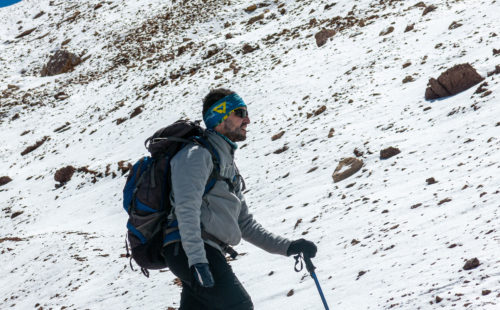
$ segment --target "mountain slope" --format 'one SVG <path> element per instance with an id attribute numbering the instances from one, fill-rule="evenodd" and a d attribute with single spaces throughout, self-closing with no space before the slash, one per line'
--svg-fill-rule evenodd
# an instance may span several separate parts
<path id="1" fill-rule="evenodd" d="M 169 272 L 153 272 L 149 280 L 130 270 L 124 254 L 125 213 L 121 208 L 121 191 L 125 178 L 122 169 L 144 154 L 143 141 L 157 129 L 182 117 L 201 119 L 201 98 L 212 88 L 222 86 L 236 90 L 248 104 L 250 115 L 249 136 L 237 152 L 237 161 L 249 189 L 245 196 L 256 218 L 268 229 L 292 239 L 304 237 L 318 242 L 317 275 L 332 309 L 497 309 L 500 296 L 499 170 L 500 126 L 498 99 L 499 74 L 488 75 L 499 63 L 500 42 L 498 36 L 500 8 L 495 1 L 355 1 L 265 1 L 252 8 L 245 1 L 78 1 L 25 1 L 0 9 L 0 77 L 1 175 L 13 180 L 0 187 L 2 280 L 0 307 L 42 309 L 177 308 L 180 289 Z M 237 248 L 243 255 L 231 264 L 252 297 L 257 309 L 322 309 L 312 278 L 293 271 L 294 259 L 272 256 L 243 241 Z M 457 95 L 429 102 L 423 98 L 428 80 L 457 64 L 469 63 L 485 78 L 487 92 L 476 93 L 479 84 Z M 41 78 L 41 71 L 52 54 L 63 47 L 84 60 L 69 73 Z M 332 174 L 341 158 L 357 157 L 365 162 L 361 170 L 346 180 L 334 184 Z M 59 187 L 53 177 L 57 170 L 70 165 L 77 169 L 70 181 Z M 314 37 L 323 28 L 336 31 L 320 48 Z M 402 152 L 388 159 L 380 160 L 380 151 L 392 145 Z M 480 267 L 463 271 L 464 261 L 477 257 Z M 30 145 L 39 147 L 21 156 Z M 437 8 L 423 15 L 432 4 Z M 270 139 L 283 131 L 281 138 Z"/>

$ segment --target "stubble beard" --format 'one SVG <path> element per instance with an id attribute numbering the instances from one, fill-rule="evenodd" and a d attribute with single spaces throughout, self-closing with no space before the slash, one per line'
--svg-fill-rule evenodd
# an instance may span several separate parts
<path id="1" fill-rule="evenodd" d="M 242 132 L 242 129 L 240 128 L 236 129 L 236 130 L 228 132 L 226 135 L 227 138 L 234 142 L 238 142 L 245 141 L 246 139 L 246 133 Z"/>
<path id="2" fill-rule="evenodd" d="M 232 130 L 231 129 L 226 127 L 226 132 L 224 135 L 233 142 L 238 142 L 245 141 L 246 139 L 246 130 L 240 127 L 238 127 Z"/>

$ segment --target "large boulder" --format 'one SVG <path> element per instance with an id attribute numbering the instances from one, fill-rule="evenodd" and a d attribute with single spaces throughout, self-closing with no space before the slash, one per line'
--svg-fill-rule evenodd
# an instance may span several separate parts
<path id="1" fill-rule="evenodd" d="M 471 65 L 467 63 L 468 64 L 463 64 L 457 65 L 447 70 L 440 75 L 437 80 L 433 78 L 430 79 L 425 94 L 425 100 L 431 100 L 454 95 L 467 89 L 479 83 L 484 80 Z"/>
<path id="2" fill-rule="evenodd" d="M 322 30 L 315 34 L 316 43 L 318 47 L 325 45 L 329 38 L 334 36 L 336 32 L 334 31 L 336 30 L 328 29 L 322 29 Z"/>
<path id="3" fill-rule="evenodd" d="M 76 170 L 73 166 L 69 165 L 69 166 L 64 167 L 57 170 L 54 176 L 54 180 L 60 183 L 61 185 L 70 181 L 72 177 Z"/>
<path id="4" fill-rule="evenodd" d="M 7 176 L 4 176 L 0 177 L 0 186 L 2 186 L 12 181 L 13 180 L 9 177 Z"/>
<path id="5" fill-rule="evenodd" d="M 58 50 L 49 60 L 49 62 L 43 68 L 41 72 L 41 77 L 47 76 L 51 76 L 69 72 L 73 71 L 75 66 L 76 66 L 82 62 L 81 58 L 76 55 L 65 50 Z"/>
<path id="6" fill-rule="evenodd" d="M 335 183 L 339 182 L 351 176 L 361 169 L 363 165 L 363 161 L 359 159 L 350 157 L 352 158 L 346 158 L 341 161 L 340 162 L 336 168 L 332 176 Z"/>

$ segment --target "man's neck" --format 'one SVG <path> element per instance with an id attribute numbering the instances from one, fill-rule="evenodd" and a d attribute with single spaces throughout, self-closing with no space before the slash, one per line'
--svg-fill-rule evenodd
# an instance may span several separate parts
<path id="1" fill-rule="evenodd" d="M 221 137 L 231 146 L 233 150 L 235 150 L 239 147 L 238 146 L 235 142 L 232 141 L 227 137 L 221 133 L 215 130 L 212 131 L 214 132 Z"/>

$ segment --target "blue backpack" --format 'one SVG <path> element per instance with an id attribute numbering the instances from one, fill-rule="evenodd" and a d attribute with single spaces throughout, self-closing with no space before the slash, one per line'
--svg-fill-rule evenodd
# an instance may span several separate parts
<path id="1" fill-rule="evenodd" d="M 171 184 L 170 161 L 186 144 L 195 143 L 205 148 L 211 153 L 214 166 L 212 173 L 208 180 L 205 190 L 205 195 L 214 186 L 216 181 L 220 179 L 220 168 L 218 152 L 209 144 L 206 138 L 204 129 L 196 122 L 181 120 L 159 130 L 145 141 L 145 146 L 151 154 L 138 160 L 130 170 L 123 192 L 123 207 L 128 214 L 126 247 L 127 251 L 127 257 L 130 257 L 130 265 L 132 269 L 132 259 L 140 266 L 143 274 L 149 276 L 148 269 L 163 269 L 168 267 L 162 255 L 162 247 L 170 243 L 180 241 L 180 237 L 176 223 L 168 224 L 167 218 L 173 209 L 170 200 Z M 131 256 L 129 250 L 130 243 Z"/>

